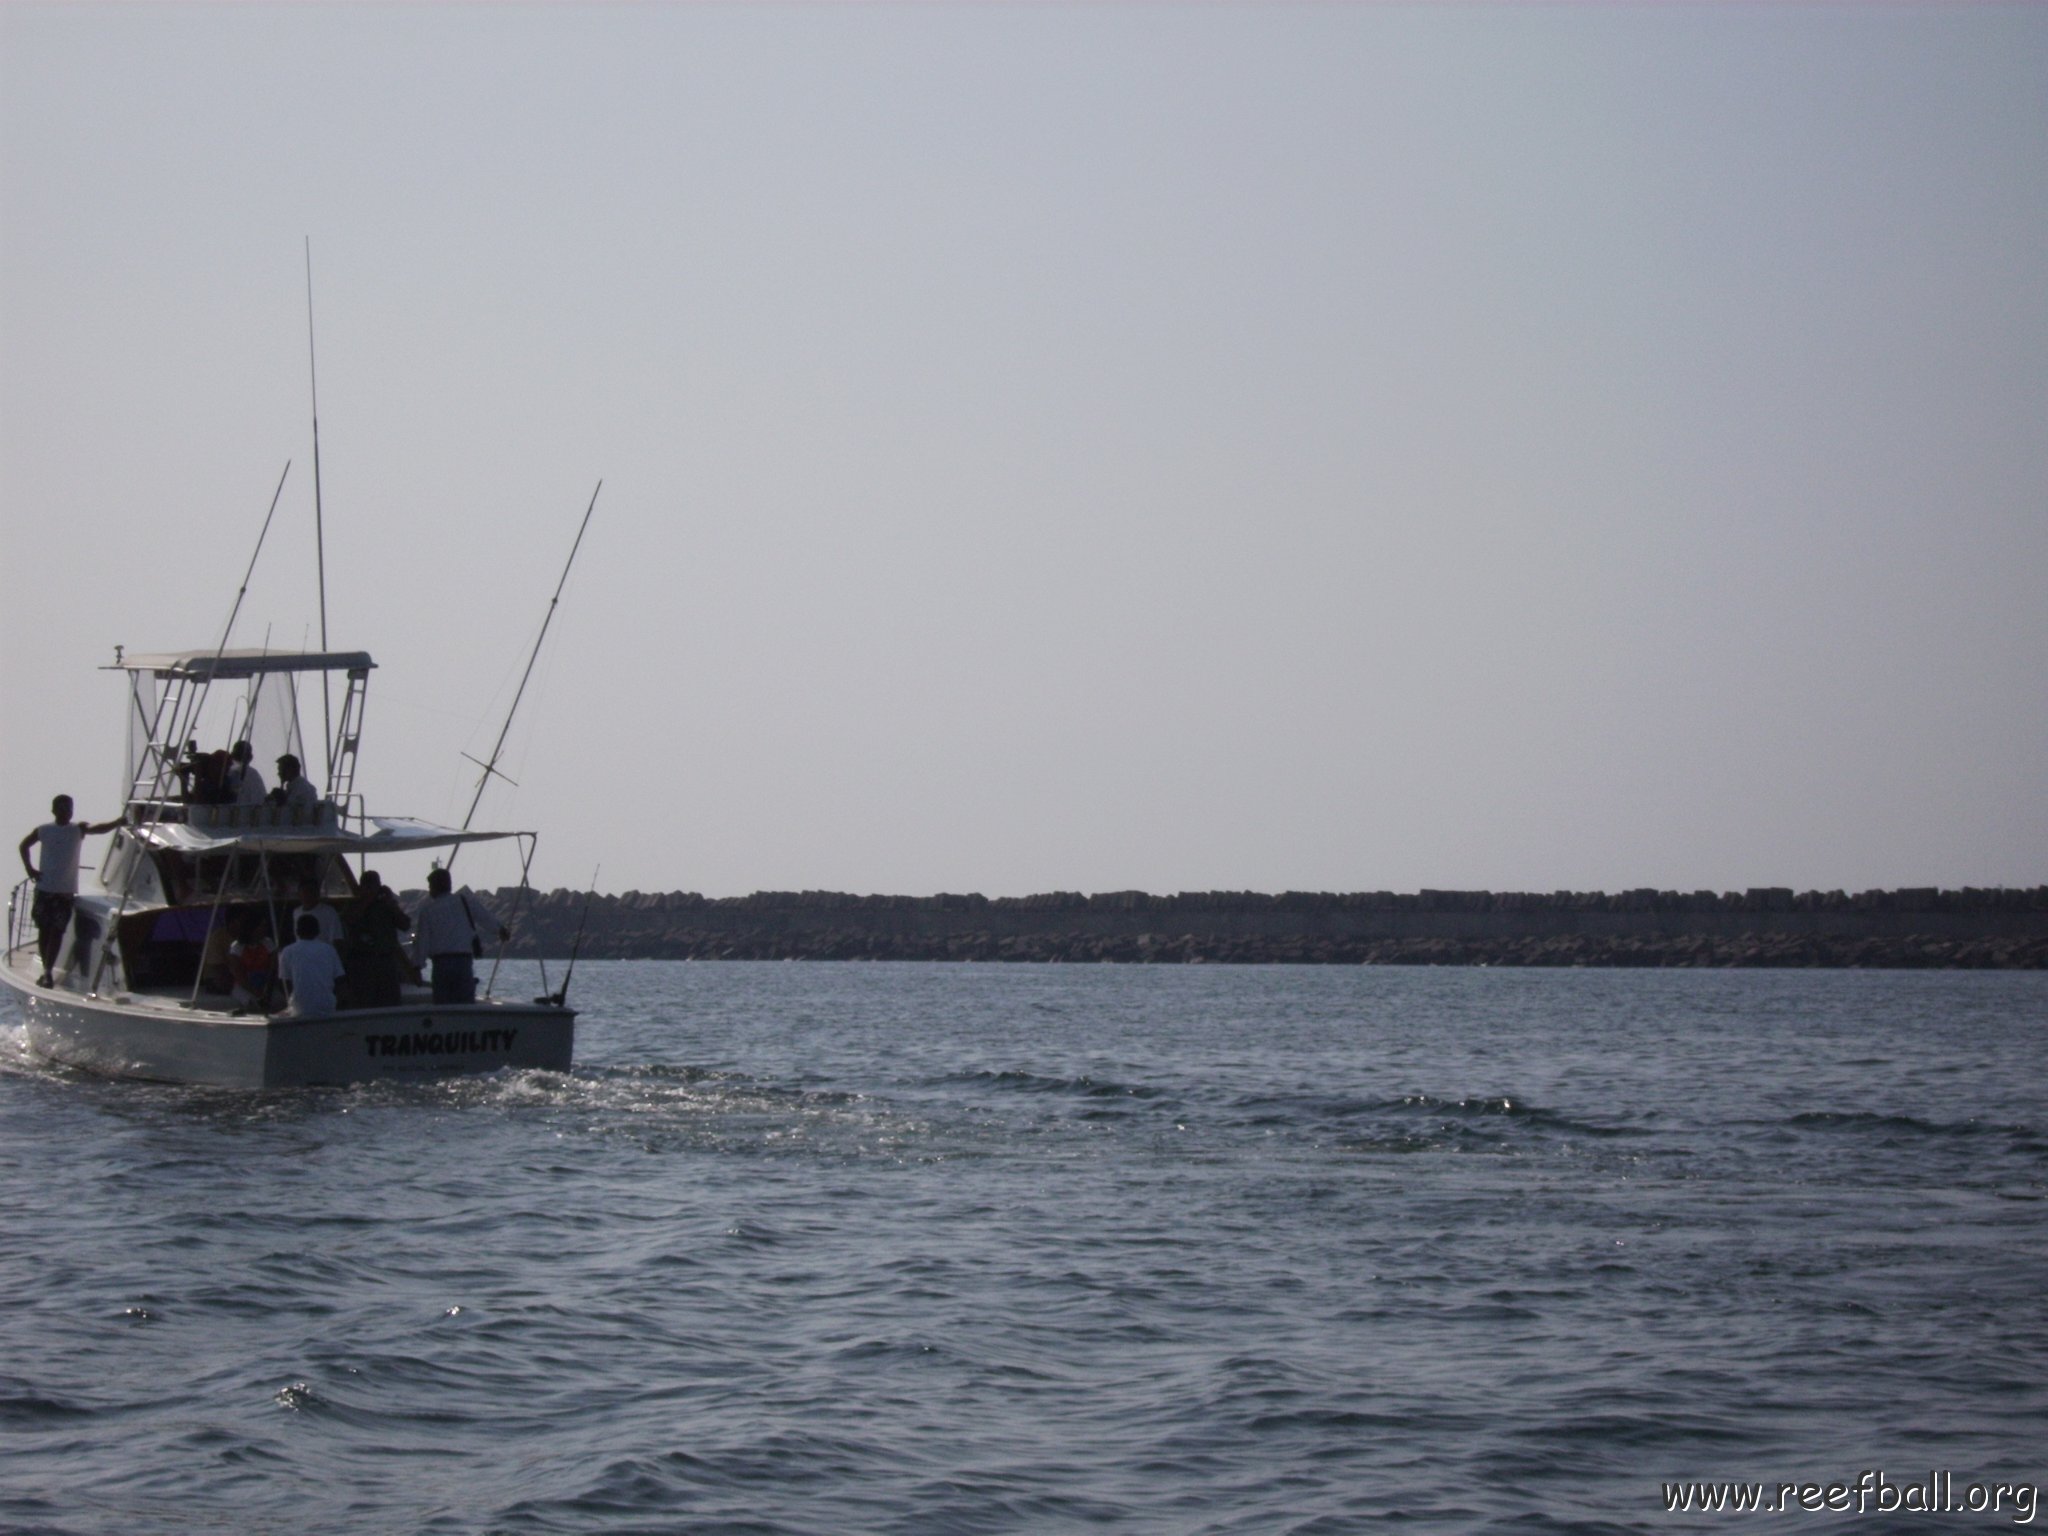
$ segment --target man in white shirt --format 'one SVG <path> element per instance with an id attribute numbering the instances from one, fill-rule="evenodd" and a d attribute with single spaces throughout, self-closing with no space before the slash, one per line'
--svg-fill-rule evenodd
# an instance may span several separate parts
<path id="1" fill-rule="evenodd" d="M 269 801 L 296 815 L 298 820 L 313 820 L 317 815 L 319 796 L 311 782 L 302 776 L 299 761 L 295 755 L 286 753 L 277 760 L 279 784 L 269 795 Z"/>
<path id="2" fill-rule="evenodd" d="M 412 947 L 415 958 L 430 965 L 433 1000 L 436 1004 L 461 1004 L 475 1001 L 474 958 L 481 953 L 485 929 L 494 927 L 501 942 L 509 938 L 509 932 L 472 891 L 452 892 L 452 878 L 446 869 L 436 868 L 428 873 L 428 897 L 414 916 Z"/>
<path id="3" fill-rule="evenodd" d="M 50 988 L 54 964 L 74 909 L 83 837 L 109 831 L 123 825 L 119 818 L 101 824 L 73 823 L 74 802 L 70 796 L 59 794 L 52 801 L 53 821 L 37 828 L 22 839 L 19 848 L 23 866 L 35 884 L 33 919 L 38 931 L 38 948 L 43 967 L 37 985 Z M 29 849 L 41 847 L 41 868 L 30 862 Z"/>
<path id="4" fill-rule="evenodd" d="M 223 776 L 229 803 L 242 806 L 261 805 L 266 797 L 267 789 L 262 775 L 253 766 L 253 749 L 247 740 L 237 741 L 232 749 L 230 765 Z"/>
<path id="5" fill-rule="evenodd" d="M 332 945 L 339 946 L 343 936 L 342 920 L 334 907 L 323 900 L 319 881 L 307 878 L 300 883 L 300 901 L 292 916 L 292 931 L 297 932 L 297 918 L 310 915 L 315 919 L 319 927 L 318 937 Z"/>
<path id="6" fill-rule="evenodd" d="M 302 912 L 296 922 L 297 941 L 284 947 L 277 956 L 278 974 L 290 997 L 283 1016 L 297 1018 L 322 1017 L 336 1012 L 336 984 L 345 973 L 336 947 L 321 938 L 318 919 Z"/>

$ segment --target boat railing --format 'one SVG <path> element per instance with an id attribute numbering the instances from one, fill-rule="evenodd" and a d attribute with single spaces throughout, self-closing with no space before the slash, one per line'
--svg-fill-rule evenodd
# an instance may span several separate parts
<path id="1" fill-rule="evenodd" d="M 7 933 L 7 954 L 9 958 L 28 941 L 28 935 L 32 922 L 35 886 L 34 880 L 25 878 L 17 883 L 10 894 Z"/>
<path id="2" fill-rule="evenodd" d="M 193 804 L 183 807 L 186 822 L 195 829 L 213 831 L 237 831 L 300 828 L 335 831 L 341 826 L 345 812 L 332 801 L 321 801 L 309 813 L 301 808 L 262 803 L 251 805 L 229 804 Z"/>
<path id="3" fill-rule="evenodd" d="M 368 834 L 368 822 L 365 799 L 361 793 L 352 791 L 334 800 L 323 803 L 324 808 L 334 810 L 341 831 L 361 836 Z"/>

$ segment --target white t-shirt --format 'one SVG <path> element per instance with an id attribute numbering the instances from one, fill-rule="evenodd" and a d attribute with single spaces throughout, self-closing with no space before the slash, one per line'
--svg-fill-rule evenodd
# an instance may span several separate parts
<path id="1" fill-rule="evenodd" d="M 227 781 L 235 796 L 234 804 L 246 806 L 262 804 L 267 797 L 267 788 L 263 777 L 253 764 L 246 765 L 231 765 L 227 773 Z"/>
<path id="2" fill-rule="evenodd" d="M 278 953 L 278 975 L 290 990 L 291 998 L 286 1014 L 293 1017 L 311 1017 L 332 1014 L 336 1009 L 335 983 L 344 975 L 341 959 L 333 945 L 322 939 L 303 939 L 286 946 Z"/>
<path id="3" fill-rule="evenodd" d="M 84 834 L 83 824 L 74 821 L 69 823 L 50 823 L 37 828 L 38 862 L 37 891 L 75 896 L 78 888 L 79 856 Z"/>
<path id="4" fill-rule="evenodd" d="M 318 791 L 302 774 L 281 787 L 283 791 L 281 805 L 288 811 L 296 811 L 308 815 L 317 809 L 319 801 Z"/>
<path id="5" fill-rule="evenodd" d="M 319 939 L 338 946 L 343 936 L 343 924 L 336 910 L 324 901 L 310 907 L 302 905 L 293 910 L 287 924 L 287 931 L 296 933 L 297 919 L 303 915 L 313 915 L 320 925 Z"/>
<path id="6" fill-rule="evenodd" d="M 473 941 L 495 934 L 500 924 L 478 896 L 466 887 L 461 891 L 427 899 L 414 916 L 413 949 L 416 958 L 424 960 L 440 954 L 472 953 Z"/>

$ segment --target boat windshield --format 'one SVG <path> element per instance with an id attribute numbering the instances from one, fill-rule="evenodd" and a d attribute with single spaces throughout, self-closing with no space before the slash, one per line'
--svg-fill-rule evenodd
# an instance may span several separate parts
<path id="1" fill-rule="evenodd" d="M 159 853 L 173 905 L 212 905 L 230 902 L 298 898 L 305 882 L 316 881 L 323 897 L 345 898 L 354 894 L 354 884 L 344 860 L 330 853 L 285 854 L 244 851 L 193 855 L 166 849 Z"/>

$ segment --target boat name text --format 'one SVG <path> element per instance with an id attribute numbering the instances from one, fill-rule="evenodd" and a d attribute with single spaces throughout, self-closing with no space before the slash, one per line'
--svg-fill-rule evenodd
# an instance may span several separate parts
<path id="1" fill-rule="evenodd" d="M 454 1031 L 412 1034 L 374 1034 L 364 1036 L 366 1052 L 370 1057 L 413 1056 L 434 1056 L 511 1050 L 518 1032 L 515 1028 L 476 1031 Z"/>

